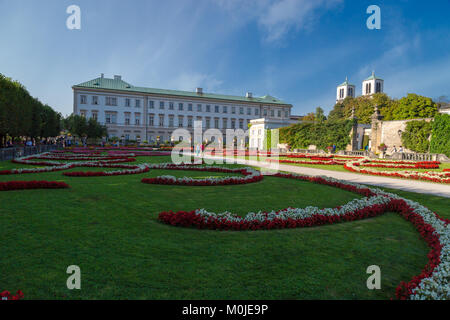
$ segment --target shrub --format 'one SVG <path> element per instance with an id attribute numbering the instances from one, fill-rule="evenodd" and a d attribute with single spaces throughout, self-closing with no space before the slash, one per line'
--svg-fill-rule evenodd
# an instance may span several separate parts
<path id="1" fill-rule="evenodd" d="M 450 156 L 450 115 L 446 114 L 441 114 L 436 116 L 432 126 L 432 136 L 430 149 L 432 153 L 440 153 L 445 155 Z"/>
<path id="2" fill-rule="evenodd" d="M 429 140 L 432 130 L 432 124 L 429 122 L 423 120 L 421 121 L 412 121 L 408 122 L 406 128 L 405 132 L 403 132 L 402 137 L 402 142 L 405 147 L 413 151 L 420 152 L 424 153 L 429 151 L 430 144 Z"/>

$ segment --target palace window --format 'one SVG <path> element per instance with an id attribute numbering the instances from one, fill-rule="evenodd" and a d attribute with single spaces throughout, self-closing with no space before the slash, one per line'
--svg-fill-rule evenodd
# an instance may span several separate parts
<path id="1" fill-rule="evenodd" d="M 227 106 L 223 106 L 223 113 L 227 113 Z"/>
<path id="2" fill-rule="evenodd" d="M 210 118 L 206 118 L 206 122 L 205 120 L 206 124 L 204 125 L 206 125 L 206 129 L 209 129 L 210 127 Z"/>
<path id="3" fill-rule="evenodd" d="M 135 114 L 135 125 L 140 125 L 140 114 Z"/>
<path id="4" fill-rule="evenodd" d="M 131 99 L 127 98 L 125 100 L 125 105 L 126 107 L 130 107 L 131 103 L 130 104 L 130 100 Z"/>
<path id="5" fill-rule="evenodd" d="M 234 114 L 236 113 L 236 107 L 233 106 L 231 109 L 231 113 Z"/>
<path id="6" fill-rule="evenodd" d="M 173 102 L 169 102 L 169 110 L 174 110 L 174 103 Z"/>
<path id="7" fill-rule="evenodd" d="M 211 110 L 211 106 L 210 105 L 206 105 L 206 112 L 210 112 Z"/>
<path id="8" fill-rule="evenodd" d="M 215 107 L 215 113 L 219 113 L 219 107 L 217 104 Z"/>
<path id="9" fill-rule="evenodd" d="M 219 118 L 215 118 L 214 121 L 214 128 L 218 129 L 219 127 Z"/>
<path id="10" fill-rule="evenodd" d="M 193 111 L 193 104 L 191 103 L 189 104 L 188 105 L 188 111 Z"/>
<path id="11" fill-rule="evenodd" d="M 251 108 L 247 108 L 247 115 L 251 115 Z"/>
<path id="12" fill-rule="evenodd" d="M 232 129 L 236 129 L 236 120 L 235 119 L 231 119 L 231 127 Z"/>
<path id="13" fill-rule="evenodd" d="M 255 116 L 258 116 L 259 114 L 259 109 L 257 108 L 255 108 Z"/>
<path id="14" fill-rule="evenodd" d="M 241 119 L 239 121 L 239 128 L 243 129 L 244 125 L 244 121 L 245 120 Z"/>
<path id="15" fill-rule="evenodd" d="M 154 126 L 154 115 L 152 114 L 150 115 L 149 116 L 149 126 Z"/>
<path id="16" fill-rule="evenodd" d="M 228 119 L 227 118 L 223 118 L 223 124 L 222 128 L 225 129 L 228 127 Z"/>
<path id="17" fill-rule="evenodd" d="M 96 112 L 92 112 L 92 118 L 97 121 L 98 119 L 98 113 Z"/>
<path id="18" fill-rule="evenodd" d="M 184 107 L 183 104 L 184 103 L 179 103 L 179 111 L 182 111 Z"/>
<path id="19" fill-rule="evenodd" d="M 201 112 L 202 110 L 202 106 L 203 105 L 199 104 L 197 106 L 197 112 Z"/>
<path id="20" fill-rule="evenodd" d="M 184 116 L 178 116 L 178 127 L 183 127 L 183 119 L 184 121 L 183 117 Z"/>
<path id="21" fill-rule="evenodd" d="M 108 106 L 117 106 L 117 98 L 113 97 L 106 97 L 106 103 L 104 103 Z"/>
<path id="22" fill-rule="evenodd" d="M 174 127 L 174 115 L 169 115 L 169 127 Z"/>
<path id="23" fill-rule="evenodd" d="M 160 127 L 164 127 L 164 115 L 159 115 L 159 125 Z"/>
<path id="24" fill-rule="evenodd" d="M 149 103 L 149 107 L 150 109 L 154 109 L 154 101 L 150 100 Z"/>
<path id="25" fill-rule="evenodd" d="M 98 96 L 92 96 L 92 104 L 94 105 L 98 105 L 99 104 L 98 101 Z"/>
<path id="26" fill-rule="evenodd" d="M 188 126 L 187 124 L 188 128 L 192 128 L 193 120 L 193 118 L 192 117 L 188 117 Z"/>
<path id="27" fill-rule="evenodd" d="M 160 101 L 160 105 L 159 109 L 163 110 L 165 106 L 165 105 L 164 101 Z"/>
<path id="28" fill-rule="evenodd" d="M 86 104 L 87 102 L 87 96 L 85 95 L 81 95 L 80 98 L 80 103 L 82 104 Z"/>
<path id="29" fill-rule="evenodd" d="M 244 109 L 245 108 L 241 107 L 239 109 L 239 114 L 243 115 L 244 113 Z"/>
<path id="30" fill-rule="evenodd" d="M 135 103 L 136 108 L 140 108 L 140 103 L 141 101 L 137 99 L 136 98 Z"/>

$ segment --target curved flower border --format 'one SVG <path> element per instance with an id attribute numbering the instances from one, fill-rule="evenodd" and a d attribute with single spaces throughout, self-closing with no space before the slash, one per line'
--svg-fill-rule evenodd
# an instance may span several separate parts
<path id="1" fill-rule="evenodd" d="M 238 216 L 229 212 L 219 213 L 210 212 L 204 209 L 199 209 L 191 211 L 161 212 L 157 218 L 162 222 L 173 226 L 194 227 L 202 229 L 225 230 L 254 230 L 309 227 L 358 220 L 378 216 L 388 212 L 396 212 L 413 224 L 431 249 L 428 255 L 429 261 L 421 273 L 408 282 L 401 282 L 396 291 L 396 298 L 401 299 L 450 299 L 450 288 L 448 281 L 450 274 L 450 227 L 449 220 L 441 218 L 435 213 L 417 203 L 378 189 L 341 181 L 327 177 L 311 177 L 303 175 L 279 173 L 277 177 L 303 180 L 333 186 L 364 195 L 364 199 L 356 199 L 342 206 L 322 209 L 316 207 L 298 208 L 289 208 L 277 211 L 250 213 L 243 217 Z"/>
<path id="2" fill-rule="evenodd" d="M 233 169 L 216 166 L 208 166 L 196 167 L 193 165 L 175 165 L 167 163 L 162 164 L 151 165 L 151 169 L 181 170 L 212 172 L 233 173 L 241 174 L 245 177 L 229 177 L 213 178 L 197 179 L 186 177 L 178 178 L 170 175 L 154 177 L 155 178 L 144 178 L 140 181 L 143 183 L 152 184 L 177 185 L 198 186 L 232 185 L 245 184 L 261 181 L 264 178 L 261 172 L 248 167 Z"/>
<path id="3" fill-rule="evenodd" d="M 52 189 L 69 188 L 69 185 L 63 182 L 51 181 L 10 181 L 6 182 L 0 182 L 0 191 L 23 190 L 28 189 Z"/>
<path id="4" fill-rule="evenodd" d="M 447 172 L 435 172 L 431 171 L 427 172 L 409 171 L 401 171 L 397 172 L 387 171 L 381 171 L 368 168 L 361 168 L 361 166 L 368 166 L 367 164 L 368 160 L 362 159 L 355 161 L 350 161 L 344 164 L 344 168 L 352 172 L 362 173 L 367 174 L 381 176 L 394 177 L 410 179 L 419 180 L 425 180 L 433 182 L 444 183 L 450 183 L 450 178 Z M 421 165 L 424 166 L 424 164 Z"/>

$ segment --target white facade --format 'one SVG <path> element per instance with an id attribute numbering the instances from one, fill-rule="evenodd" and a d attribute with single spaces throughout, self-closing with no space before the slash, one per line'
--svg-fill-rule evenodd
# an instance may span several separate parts
<path id="1" fill-rule="evenodd" d="M 266 136 L 266 131 L 272 129 L 277 129 L 283 127 L 285 127 L 298 122 L 297 120 L 285 119 L 281 120 L 263 118 L 255 119 L 250 121 L 251 126 L 249 130 L 249 149 L 257 149 L 261 150 L 264 149 L 264 140 Z"/>
<path id="2" fill-rule="evenodd" d="M 374 71 L 371 76 L 362 82 L 362 95 L 365 96 L 369 96 L 376 93 L 383 93 L 384 91 L 384 80 L 376 77 Z"/>
<path id="3" fill-rule="evenodd" d="M 354 85 L 349 83 L 348 80 L 348 78 L 346 78 L 346 81 L 337 87 L 336 102 L 342 101 L 343 100 L 348 97 L 355 97 L 355 87 Z"/>
<path id="4" fill-rule="evenodd" d="M 259 97 L 252 97 L 250 93 L 245 97 L 206 94 L 199 88 L 194 92 L 188 92 L 134 87 L 123 81 L 120 76 L 115 76 L 113 80 L 102 77 L 73 87 L 74 97 L 74 113 L 89 118 L 93 117 L 100 123 L 107 126 L 109 137 L 115 136 L 123 139 L 153 142 L 178 140 L 177 136 L 172 138 L 172 132 L 178 128 L 193 130 L 194 121 L 202 121 L 203 129 L 215 128 L 220 130 L 224 133 L 225 129 L 239 129 L 247 130 L 250 120 L 263 116 L 271 119 L 284 120 L 289 119 L 292 106 L 270 96 Z"/>

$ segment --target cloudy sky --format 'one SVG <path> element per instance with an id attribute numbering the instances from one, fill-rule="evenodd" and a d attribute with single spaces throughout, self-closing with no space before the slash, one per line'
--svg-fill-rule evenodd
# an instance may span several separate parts
<path id="1" fill-rule="evenodd" d="M 96 78 L 103 72 L 108 78 L 118 73 L 126 81 L 137 86 L 186 90 L 203 87 L 205 91 L 237 95 L 250 91 L 257 95 L 271 94 L 293 104 L 295 114 L 305 114 L 320 106 L 329 111 L 334 104 L 336 85 L 344 81 L 346 76 L 357 86 L 357 94 L 361 94 L 361 81 L 374 71 L 385 80 L 385 90 L 390 96 L 400 98 L 410 91 L 432 97 L 450 94 L 450 24 L 448 20 L 450 0 L 418 1 L 394 0 L 191 0 L 168 0 L 162 1 L 124 0 L 0 0 L 0 73 L 22 82 L 33 95 L 66 115 L 72 112 L 72 85 Z M 381 7 L 381 30 L 369 30 L 366 26 L 367 6 L 375 4 Z M 66 28 L 67 7 L 74 4 L 81 8 L 81 30 L 70 30 Z"/>

